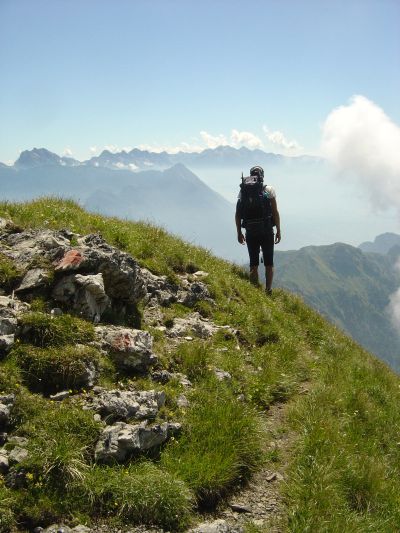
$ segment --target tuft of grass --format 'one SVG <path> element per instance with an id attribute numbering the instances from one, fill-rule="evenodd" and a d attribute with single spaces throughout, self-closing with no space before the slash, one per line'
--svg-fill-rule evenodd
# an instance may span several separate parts
<path id="1" fill-rule="evenodd" d="M 11 357 L 16 361 L 22 372 L 23 378 L 31 390 L 48 394 L 67 389 L 78 389 L 87 386 L 88 376 L 88 364 L 91 369 L 98 369 L 100 365 L 101 355 L 99 351 L 92 347 L 78 344 L 76 345 L 52 346 L 45 348 L 41 348 L 28 345 L 20 345 L 12 351 Z"/>
<path id="2" fill-rule="evenodd" d="M 38 347 L 59 346 L 67 344 L 82 343 L 87 343 L 93 341 L 95 337 L 94 328 L 92 324 L 82 319 L 66 314 L 57 317 L 53 317 L 49 314 L 38 312 L 33 312 L 25 314 L 21 317 L 20 321 L 22 328 L 21 336 L 24 342 L 28 342 Z"/>
<path id="3" fill-rule="evenodd" d="M 193 495 L 184 483 L 166 471 L 149 462 L 142 462 L 119 466 L 105 467 L 95 465 L 89 470 L 81 487 L 83 493 L 82 500 L 86 506 L 100 516 L 114 516 L 122 523 L 129 523 L 129 525 L 137 525 L 144 524 L 161 527 L 168 531 L 179 531 L 187 527 L 190 522 L 191 509 L 193 504 Z"/>
<path id="4" fill-rule="evenodd" d="M 181 343 L 174 354 L 175 365 L 176 363 L 181 371 L 188 376 L 189 380 L 197 382 L 209 375 L 210 375 L 210 368 L 211 356 L 210 351 L 211 347 L 210 343 L 197 340 L 190 343 Z"/>
<path id="5" fill-rule="evenodd" d="M 19 433 L 23 434 L 29 438 L 28 445 L 29 456 L 24 462 L 24 466 L 33 476 L 32 481 L 48 486 L 55 487 L 62 490 L 68 489 L 75 484 L 83 481 L 88 470 L 94 448 L 100 432 L 100 424 L 94 420 L 92 412 L 82 410 L 79 406 L 75 406 L 70 403 L 51 403 L 47 402 L 42 410 L 26 421 L 19 429 Z"/>
<path id="6" fill-rule="evenodd" d="M 183 479 L 195 493 L 199 502 L 207 506 L 215 504 L 220 496 L 227 492 L 233 485 L 248 477 L 261 462 L 261 435 L 258 415 L 250 408 L 235 399 L 228 387 L 210 380 L 208 386 L 194 392 L 191 398 L 191 406 L 184 420 L 184 431 L 179 439 L 171 442 L 162 453 L 161 463 L 167 470 Z"/>
<path id="7" fill-rule="evenodd" d="M 14 505 L 15 497 L 11 490 L 5 487 L 1 475 L 0 477 L 0 533 L 6 533 L 10 532 L 15 524 L 15 517 L 13 509 Z"/>
<path id="8" fill-rule="evenodd" d="M 0 286 L 8 292 L 12 290 L 22 278 L 22 273 L 16 266 L 13 261 L 4 254 L 0 253 Z"/>
<path id="9" fill-rule="evenodd" d="M 22 381 L 20 373 L 20 370 L 13 360 L 7 359 L 0 367 L 0 393 L 8 393 L 16 391 L 20 385 Z"/>

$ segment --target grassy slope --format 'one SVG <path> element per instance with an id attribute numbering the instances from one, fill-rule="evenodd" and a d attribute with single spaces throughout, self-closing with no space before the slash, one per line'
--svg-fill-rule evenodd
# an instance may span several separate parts
<path id="1" fill-rule="evenodd" d="M 185 371 L 196 381 L 190 408 L 185 412 L 176 408 L 174 399 L 181 390 L 173 384 L 167 386 L 167 411 L 164 416 L 182 420 L 185 428 L 183 436 L 167 445 L 159 458 L 107 470 L 90 464 L 89 451 L 98 429 L 82 415 L 71 416 L 67 411 L 78 407 L 67 403 L 61 408 L 28 392 L 11 357 L 0 365 L 0 388 L 20 391 L 15 419 L 16 429 L 20 434 L 37 435 L 32 441 L 40 450 L 51 432 L 60 436 L 46 451 L 45 464 L 39 454 L 34 453 L 27 466 L 32 484 L 21 495 L 0 486 L 0 516 L 5 524 L 22 517 L 29 523 L 61 517 L 90 520 L 94 510 L 99 515 L 134 520 L 152 521 L 173 529 L 185 526 L 190 519 L 191 498 L 210 503 L 247 476 L 260 460 L 260 431 L 257 421 L 273 402 L 289 400 L 286 423 L 296 434 L 285 486 L 287 513 L 285 529 L 298 532 L 345 531 L 396 531 L 400 522 L 400 411 L 400 380 L 385 366 L 289 293 L 279 290 L 271 300 L 249 284 L 244 273 L 230 264 L 212 257 L 207 251 L 193 247 L 151 226 L 90 215 L 71 202 L 43 199 L 23 205 L 0 204 L 0 216 L 9 217 L 22 226 L 60 228 L 67 227 L 82 234 L 98 231 L 111 243 L 127 251 L 154 272 L 175 277 L 176 273 L 195 268 L 210 272 L 207 282 L 218 307 L 200 306 L 199 310 L 219 324 L 228 324 L 240 330 L 240 344 L 237 350 L 235 339 L 219 334 L 212 341 L 196 343 L 169 353 L 161 334 L 157 334 L 156 351 L 165 367 Z M 232 382 L 222 385 L 213 379 L 211 364 L 229 371 L 233 377 Z M 72 433 L 84 444 L 73 453 L 64 443 Z M 188 311 L 180 307 L 165 309 L 165 320 Z M 54 481 L 60 474 L 68 481 L 61 487 Z M 310 393 L 299 394 L 301 384 L 306 381 Z M 112 386 L 113 375 L 110 370 L 106 376 Z M 244 394 L 245 402 L 235 400 L 239 394 Z M 155 386 L 142 379 L 140 386 Z"/>

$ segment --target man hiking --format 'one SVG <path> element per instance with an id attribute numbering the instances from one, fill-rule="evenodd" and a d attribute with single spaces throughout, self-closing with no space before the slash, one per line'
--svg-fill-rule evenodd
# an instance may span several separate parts
<path id="1" fill-rule="evenodd" d="M 272 292 L 274 244 L 278 244 L 281 240 L 280 221 L 275 192 L 272 187 L 264 184 L 264 170 L 259 166 L 255 166 L 250 169 L 250 176 L 242 178 L 241 189 L 237 202 L 235 218 L 238 242 L 242 244 L 247 243 L 250 262 L 250 280 L 253 284 L 258 285 L 259 252 L 261 247 L 265 266 L 266 292 L 269 296 Z M 242 227 L 246 229 L 246 236 L 242 232 Z M 276 234 L 274 235 L 273 226 L 276 226 Z"/>

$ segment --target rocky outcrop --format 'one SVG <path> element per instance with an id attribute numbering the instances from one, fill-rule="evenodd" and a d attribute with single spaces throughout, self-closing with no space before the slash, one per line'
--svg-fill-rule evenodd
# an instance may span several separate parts
<path id="1" fill-rule="evenodd" d="M 22 298 L 28 300 L 39 291 L 47 290 L 54 300 L 84 317 L 98 322 L 105 311 L 112 306 L 114 311 L 124 314 L 131 311 L 138 301 L 146 295 L 144 280 L 137 262 L 128 254 L 106 243 L 99 234 L 93 234 L 82 237 L 67 231 L 35 230 L 27 230 L 14 233 L 0 230 L 0 252 L 13 261 L 15 265 L 23 274 L 22 280 L 16 291 Z M 8 222 L 3 220 L 2 226 L 7 227 Z M 77 244 L 72 246 L 71 241 L 72 237 Z"/>
<path id="2" fill-rule="evenodd" d="M 160 408 L 164 406 L 165 402 L 165 393 L 162 391 L 156 391 L 152 390 L 146 391 L 114 390 L 107 390 L 100 387 L 95 387 L 94 392 L 95 395 L 88 401 L 86 408 L 92 409 L 108 422 L 121 421 L 127 421 L 131 419 L 141 420 L 148 419 L 146 420 L 155 419 Z"/>
<path id="3" fill-rule="evenodd" d="M 123 462 L 129 457 L 158 447 L 165 442 L 170 437 L 180 431 L 181 425 L 177 423 L 166 423 L 149 426 L 145 423 L 135 425 L 127 424 L 123 422 L 118 422 L 113 425 L 105 428 L 96 446 L 95 453 L 95 457 L 96 461 L 106 463 Z"/>
<path id="4" fill-rule="evenodd" d="M 119 368 L 134 372 L 142 373 L 147 372 L 149 368 L 157 362 L 157 357 L 152 351 L 153 340 L 151 335 L 145 331 L 115 326 L 102 326 L 95 327 L 95 330 L 99 345 L 115 362 Z"/>

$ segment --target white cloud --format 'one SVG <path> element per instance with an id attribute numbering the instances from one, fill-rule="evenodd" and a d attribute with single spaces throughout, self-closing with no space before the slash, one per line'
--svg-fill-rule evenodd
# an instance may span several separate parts
<path id="1" fill-rule="evenodd" d="M 63 155 L 69 157 L 71 157 L 73 154 L 72 150 L 68 147 L 66 147 L 63 152 Z"/>
<path id="2" fill-rule="evenodd" d="M 121 162 L 118 162 L 113 165 L 117 168 L 120 169 L 121 169 L 133 171 L 137 170 L 138 168 L 135 164 L 131 163 L 129 164 L 125 164 Z"/>
<path id="3" fill-rule="evenodd" d="M 294 152 L 295 151 L 297 152 L 302 150 L 302 146 L 295 140 L 288 140 L 284 134 L 280 131 L 270 131 L 268 127 L 264 125 L 263 130 L 269 142 L 270 142 L 277 147 L 281 149 Z"/>
<path id="4" fill-rule="evenodd" d="M 112 144 L 108 144 L 103 147 L 103 150 L 107 150 L 111 152 L 112 153 L 119 153 L 123 151 L 128 152 L 133 148 L 129 146 L 125 147 L 121 147 L 117 145 Z"/>
<path id="5" fill-rule="evenodd" d="M 215 136 L 205 131 L 200 131 L 200 135 L 207 148 L 213 149 L 218 147 L 219 146 L 226 146 L 229 144 L 227 139 L 225 135 L 221 134 Z"/>
<path id="6" fill-rule="evenodd" d="M 91 155 L 95 155 L 98 151 L 98 150 L 97 146 L 91 146 L 89 149 Z"/>
<path id="7" fill-rule="evenodd" d="M 336 167 L 338 175 L 355 180 L 370 196 L 373 206 L 383 209 L 390 207 L 395 207 L 400 215 L 400 127 L 390 120 L 381 108 L 364 96 L 354 96 L 348 105 L 336 108 L 329 114 L 323 125 L 322 132 L 322 152 Z"/>
<path id="8" fill-rule="evenodd" d="M 254 134 L 250 132 L 244 131 L 240 132 L 234 128 L 231 133 L 231 142 L 234 147 L 239 147 L 244 146 L 251 149 L 257 149 L 255 148 L 263 149 L 263 144 L 261 139 Z"/>

